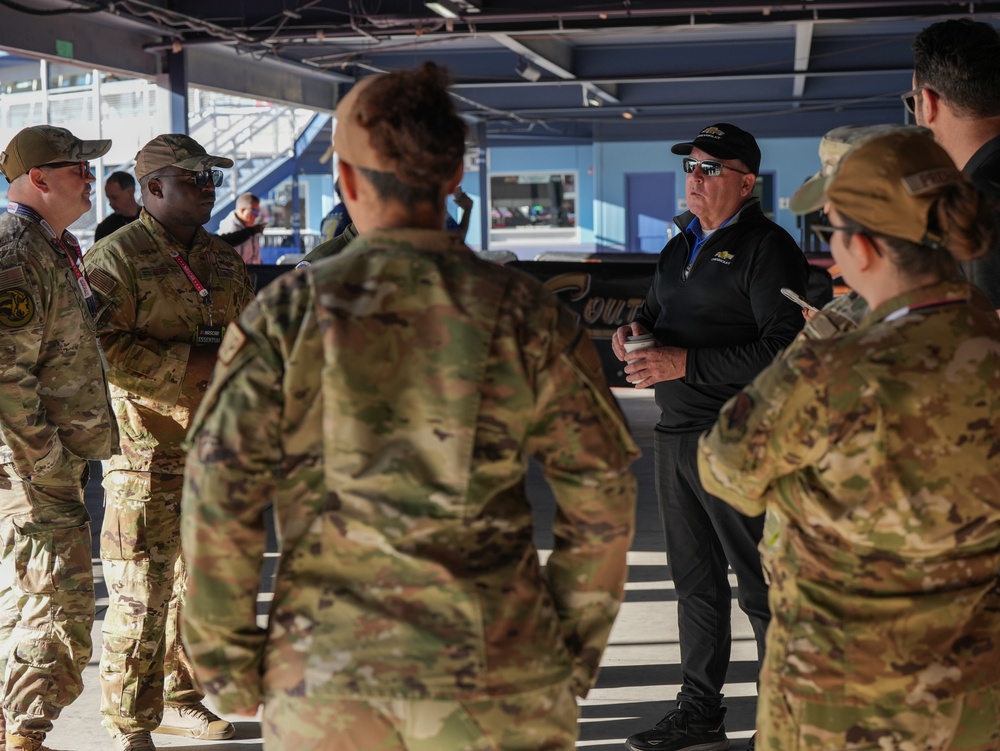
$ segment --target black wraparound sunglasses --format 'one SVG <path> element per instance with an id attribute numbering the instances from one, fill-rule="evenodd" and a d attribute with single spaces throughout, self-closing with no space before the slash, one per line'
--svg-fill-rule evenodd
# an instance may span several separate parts
<path id="1" fill-rule="evenodd" d="M 215 187 L 221 186 L 223 179 L 223 171 L 216 169 L 208 169 L 196 173 L 186 174 L 171 174 L 158 176 L 159 179 L 168 178 L 182 178 L 192 180 L 198 188 L 204 188 L 210 183 Z"/>

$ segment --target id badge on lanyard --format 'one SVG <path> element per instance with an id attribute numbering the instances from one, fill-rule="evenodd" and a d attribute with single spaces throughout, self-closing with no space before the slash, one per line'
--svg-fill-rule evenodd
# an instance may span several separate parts
<path id="1" fill-rule="evenodd" d="M 209 320 L 208 324 L 201 324 L 197 326 L 194 341 L 195 346 L 217 346 L 221 344 L 225 330 L 225 326 L 212 324 L 212 298 L 210 290 L 203 285 L 189 265 L 180 255 L 177 251 L 170 251 L 171 256 L 179 266 L 207 307 Z"/>

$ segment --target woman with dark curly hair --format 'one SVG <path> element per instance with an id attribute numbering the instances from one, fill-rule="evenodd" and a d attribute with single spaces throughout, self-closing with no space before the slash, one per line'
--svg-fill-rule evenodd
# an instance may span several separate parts
<path id="1" fill-rule="evenodd" d="M 533 278 L 478 259 L 456 234 L 444 231 L 445 200 L 461 179 L 465 126 L 454 110 L 442 70 L 428 63 L 422 69 L 368 77 L 338 105 L 335 138 L 343 198 L 362 235 L 341 252 L 272 283 L 226 336 L 211 391 L 192 429 L 184 499 L 183 543 L 191 573 L 184 632 L 198 675 L 223 711 L 254 714 L 262 702 L 266 751 L 451 751 L 571 751 L 577 736 L 577 699 L 591 687 L 621 599 L 633 526 L 635 481 L 629 467 L 637 452 L 604 378 L 595 350 L 570 313 Z M 532 510 L 524 488 L 528 456 L 537 459 L 556 495 L 555 547 L 543 571 L 533 541 Z M 273 499 L 281 556 L 266 630 L 256 623 L 258 578 L 264 547 L 263 510 Z"/>
<path id="2" fill-rule="evenodd" d="M 871 308 L 856 330 L 828 339 L 799 341 L 724 408 L 714 430 L 701 441 L 699 468 L 706 487 L 745 513 L 767 513 L 761 550 L 771 581 L 767 655 L 761 678 L 756 747 L 761 751 L 995 751 L 1000 746 L 1000 322 L 988 301 L 961 278 L 956 261 L 978 257 L 990 249 L 995 230 L 989 203 L 955 167 L 946 153 L 925 135 L 899 132 L 862 141 L 846 154 L 824 188 L 827 225 L 819 227 L 847 281 Z"/>

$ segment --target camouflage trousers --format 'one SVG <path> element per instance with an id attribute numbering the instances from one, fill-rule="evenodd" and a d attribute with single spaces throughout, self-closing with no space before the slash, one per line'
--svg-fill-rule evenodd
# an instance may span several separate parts
<path id="1" fill-rule="evenodd" d="M 375 699 L 358 700 L 280 695 L 270 695 L 265 699 L 263 715 L 264 751 L 457 751 L 573 751 L 577 737 L 578 710 L 576 700 L 566 683 L 552 687 L 490 700 L 468 701 L 447 701 Z"/>
<path id="2" fill-rule="evenodd" d="M 179 635 L 179 620 L 186 582 L 184 563 L 180 553 L 180 506 L 183 475 L 111 470 L 104 475 L 105 514 L 101 536 L 101 556 L 110 602 L 102 629 L 103 649 L 100 665 L 102 724 L 112 733 L 116 727 L 127 731 L 154 730 L 161 722 L 164 703 L 184 705 L 200 702 L 204 695 L 198 687 Z"/>
<path id="3" fill-rule="evenodd" d="M 7 732 L 42 739 L 61 712 L 79 696 L 83 688 L 82 673 L 92 654 L 91 632 L 95 615 L 95 608 L 90 520 L 84 504 L 83 489 L 90 472 L 83 459 L 67 459 L 56 475 L 47 476 L 44 483 L 22 482 L 10 472 L 10 489 L 0 489 L 0 675 L 2 679 L 2 703 Z"/>
<path id="4" fill-rule="evenodd" d="M 762 751 L 997 751 L 1000 747 L 1000 686 L 965 694 L 951 701 L 943 701 L 932 707 L 852 707 L 805 702 L 795 696 L 785 696 L 762 686 L 758 704 L 756 750 Z"/>

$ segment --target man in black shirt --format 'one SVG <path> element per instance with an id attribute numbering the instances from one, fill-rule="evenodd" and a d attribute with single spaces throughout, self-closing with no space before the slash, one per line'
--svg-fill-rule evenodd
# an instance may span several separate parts
<path id="1" fill-rule="evenodd" d="M 688 211 L 674 219 L 680 231 L 661 251 L 652 285 L 633 323 L 618 329 L 612 341 L 615 354 L 625 362 L 626 379 L 640 389 L 652 386 L 662 415 L 655 431 L 656 486 L 665 532 L 668 560 L 677 593 L 682 682 L 676 705 L 654 728 L 628 737 L 626 747 L 634 751 L 728 750 L 721 693 L 729 664 L 731 647 L 729 565 L 737 575 L 739 603 L 753 625 L 760 665 L 769 615 L 766 586 L 757 549 L 763 531 L 763 517 L 747 518 L 704 490 L 698 474 L 696 451 L 699 436 L 713 425 L 723 404 L 746 385 L 793 339 L 804 323 L 800 309 L 779 292 L 785 286 L 805 296 L 807 269 L 804 257 L 790 234 L 763 215 L 758 199 L 752 197 L 760 165 L 760 150 L 752 134 L 722 122 L 703 130 L 692 142 L 674 145 L 673 153 L 684 155 Z M 656 346 L 625 354 L 627 336 L 652 332 Z"/>
<path id="2" fill-rule="evenodd" d="M 914 115 L 917 123 L 931 130 L 935 139 L 976 187 L 1000 202 L 1000 34 L 988 23 L 959 19 L 935 23 L 923 30 L 913 42 L 914 60 L 913 90 L 902 96 L 907 107 Z M 995 245 L 987 256 L 961 264 L 968 279 L 984 291 L 995 309 L 1000 313 L 1000 246 Z"/>
<path id="3" fill-rule="evenodd" d="M 135 200 L 135 181 L 131 174 L 124 172 L 116 171 L 110 175 L 105 185 L 105 194 L 112 209 L 113 213 L 100 222 L 95 231 L 94 242 L 98 241 L 137 219 L 140 213 L 141 207 Z"/>

